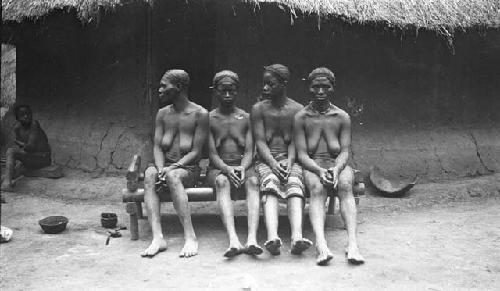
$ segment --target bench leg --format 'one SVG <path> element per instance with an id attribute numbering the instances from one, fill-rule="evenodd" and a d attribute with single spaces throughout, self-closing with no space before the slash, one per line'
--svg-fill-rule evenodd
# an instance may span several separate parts
<path id="1" fill-rule="evenodd" d="M 138 240 L 139 235 L 138 226 L 138 211 L 136 203 L 132 202 L 128 202 L 126 206 L 126 210 L 130 217 L 130 226 L 129 228 L 131 236 L 131 240 Z"/>
<path id="2" fill-rule="evenodd" d="M 139 219 L 143 219 L 144 217 L 143 215 L 142 202 L 135 202 L 137 207 L 137 216 Z"/>

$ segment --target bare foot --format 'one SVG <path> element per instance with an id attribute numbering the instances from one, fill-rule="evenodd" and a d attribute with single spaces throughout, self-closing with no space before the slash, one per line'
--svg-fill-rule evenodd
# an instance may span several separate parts
<path id="1" fill-rule="evenodd" d="M 346 254 L 348 262 L 349 263 L 355 265 L 360 265 L 365 263 L 363 256 L 361 255 L 357 246 L 354 247 L 348 247 L 346 250 Z"/>
<path id="2" fill-rule="evenodd" d="M 141 253 L 141 256 L 144 257 L 150 257 L 150 258 L 154 256 L 158 253 L 166 250 L 167 249 L 167 245 L 166 241 L 162 238 L 158 238 L 160 239 L 153 239 L 149 247 Z"/>
<path id="3" fill-rule="evenodd" d="M 309 240 L 305 238 L 299 238 L 301 239 L 293 240 L 292 239 L 291 248 L 291 253 L 295 255 L 299 255 L 306 250 L 312 245 L 312 242 Z"/>
<path id="4" fill-rule="evenodd" d="M 245 247 L 244 253 L 250 255 L 259 255 L 263 253 L 263 249 L 257 244 L 250 244 Z"/>
<path id="5" fill-rule="evenodd" d="M 237 242 L 230 242 L 229 248 L 226 251 L 223 256 L 229 258 L 235 257 L 236 256 L 242 254 L 244 249 L 242 245 L 241 245 L 239 241 L 235 241 Z"/>
<path id="6" fill-rule="evenodd" d="M 325 243 L 324 245 L 316 245 L 317 254 L 317 258 L 316 261 L 317 265 L 323 266 L 327 265 L 330 260 L 333 259 L 333 255 Z"/>
<path id="7" fill-rule="evenodd" d="M 196 239 L 187 239 L 185 242 L 184 246 L 181 251 L 179 255 L 179 257 L 189 258 L 198 254 L 198 243 Z"/>
<path id="8" fill-rule="evenodd" d="M 264 245 L 267 250 L 273 255 L 276 256 L 276 255 L 280 255 L 280 248 L 282 244 L 280 237 L 275 239 L 266 241 Z"/>

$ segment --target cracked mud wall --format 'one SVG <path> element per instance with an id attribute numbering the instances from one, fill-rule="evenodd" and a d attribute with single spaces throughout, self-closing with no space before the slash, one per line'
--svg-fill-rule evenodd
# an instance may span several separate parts
<path id="1" fill-rule="evenodd" d="M 196 102 L 211 107 L 209 87 L 214 72 L 231 68 L 241 76 L 241 91 L 238 105 L 248 111 L 260 93 L 262 66 L 279 62 L 289 65 L 292 73 L 288 92 L 291 97 L 305 104 L 308 100 L 306 85 L 302 80 L 316 66 L 332 67 L 338 77 L 334 103 L 351 114 L 353 126 L 351 164 L 366 172 L 374 164 L 393 175 L 408 176 L 416 174 L 427 180 L 461 177 L 500 171 L 500 97 L 500 77 L 497 72 L 500 65 L 500 32 L 492 30 L 475 33 L 456 32 L 453 47 L 433 32 L 423 31 L 400 34 L 384 27 L 351 25 L 337 20 L 317 28 L 317 19 L 313 17 L 296 18 L 290 26 L 290 16 L 278 9 L 247 10 L 244 5 L 220 9 L 213 15 L 213 8 L 197 8 L 182 2 L 176 10 L 163 3 L 156 6 L 153 39 L 152 89 L 167 67 L 186 68 L 192 77 L 191 95 Z M 27 36 L 18 40 L 18 79 L 23 85 L 18 87 L 20 101 L 34 106 L 35 116 L 46 130 L 53 148 L 53 156 L 56 163 L 91 171 L 123 171 L 133 154 L 140 153 L 146 160 L 151 160 L 152 123 L 155 100 L 148 100 L 146 84 L 145 19 L 141 15 L 145 10 L 124 8 L 101 19 L 99 25 L 82 26 L 73 15 L 60 13 L 47 18 L 44 27 L 36 23 L 22 29 Z M 9 127 L 5 121 L 1 128 Z"/>
<path id="2" fill-rule="evenodd" d="M 402 32 L 375 25 L 362 26 L 334 20 L 323 21 L 319 30 L 317 17 L 298 17 L 291 22 L 290 15 L 278 8 L 262 4 L 260 10 L 252 11 L 245 10 L 243 4 L 232 11 L 220 9 L 217 20 L 217 44 L 224 44 L 216 47 L 217 70 L 228 68 L 237 71 L 242 80 L 240 106 L 248 111 L 259 94 L 263 64 L 280 63 L 288 65 L 292 75 L 288 88 L 288 95 L 304 104 L 309 102 L 306 82 L 302 81 L 316 66 L 327 66 L 335 72 L 337 81 L 334 103 L 350 114 L 353 126 L 351 154 L 351 164 L 366 173 L 372 165 L 377 165 L 393 176 L 411 176 L 416 174 L 425 180 L 470 176 L 500 171 L 500 73 L 500 30 L 461 32 L 457 30 L 452 47 L 446 40 L 435 33 L 423 30 Z"/>
<path id="3" fill-rule="evenodd" d="M 55 163 L 69 167 L 92 171 L 105 171 L 110 172 L 123 171 L 128 165 L 132 156 L 137 153 L 147 159 L 151 154 L 152 126 L 151 103 L 147 96 L 146 81 L 144 22 L 142 6 L 138 3 L 136 9 L 124 9 L 118 13 L 104 16 L 98 24 L 82 25 L 74 15 L 58 11 L 37 23 L 26 22 L 19 25 L 16 42 L 18 46 L 18 102 L 32 105 L 34 115 L 48 135 L 52 150 L 52 157 Z M 9 116 L 8 120 L 2 123 L 2 131 L 9 133 L 12 142 L 13 116 Z"/>

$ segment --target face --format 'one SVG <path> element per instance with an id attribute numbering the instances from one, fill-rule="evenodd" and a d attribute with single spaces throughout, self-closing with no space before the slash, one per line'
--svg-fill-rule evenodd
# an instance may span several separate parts
<path id="1" fill-rule="evenodd" d="M 30 110 L 24 107 L 21 107 L 18 112 L 18 114 L 16 117 L 18 121 L 22 124 L 28 125 L 31 124 L 32 120 L 32 114 Z"/>
<path id="2" fill-rule="evenodd" d="M 180 90 L 179 86 L 172 83 L 169 79 L 164 78 L 160 81 L 160 85 L 158 93 L 159 93 L 159 100 L 160 104 L 167 104 L 169 103 L 179 95 L 180 91 Z"/>
<path id="3" fill-rule="evenodd" d="M 310 93 L 313 98 L 314 101 L 322 101 L 329 100 L 332 96 L 333 98 L 334 88 L 332 84 L 328 78 L 324 77 L 318 77 L 314 79 L 311 81 L 309 88 Z"/>
<path id="4" fill-rule="evenodd" d="M 226 81 L 222 80 L 224 81 L 219 82 L 214 89 L 214 93 L 215 93 L 217 98 L 221 105 L 226 106 L 231 106 L 234 104 L 238 94 L 238 88 L 236 84 L 234 82 L 230 81 Z"/>
<path id="5" fill-rule="evenodd" d="M 262 95 L 263 99 L 272 98 L 276 97 L 281 95 L 285 87 L 285 83 L 278 79 L 275 75 L 271 73 L 266 71 L 263 76 L 263 82 Z"/>

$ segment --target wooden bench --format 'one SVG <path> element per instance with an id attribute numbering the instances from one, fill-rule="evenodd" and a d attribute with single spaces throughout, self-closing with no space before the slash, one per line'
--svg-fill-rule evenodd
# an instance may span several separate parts
<path id="1" fill-rule="evenodd" d="M 131 240 L 137 240 L 139 237 L 138 220 L 147 218 L 143 214 L 142 204 L 144 201 L 144 185 L 143 187 L 144 174 L 141 170 L 141 156 L 135 155 L 132 160 L 126 175 L 127 185 L 122 191 L 123 201 L 126 205 L 126 210 L 130 217 L 130 225 L 129 229 L 131 234 Z M 216 196 L 213 188 L 204 186 L 206 175 L 206 168 L 203 169 L 197 186 L 192 188 L 186 188 L 189 202 L 195 202 L 216 201 Z M 360 172 L 355 171 L 355 182 L 353 188 L 356 204 L 359 204 L 360 196 L 364 195 L 365 188 Z M 329 194 L 329 200 L 327 214 L 327 222 L 331 221 L 335 208 L 335 191 Z M 168 192 L 163 191 L 159 193 L 160 202 L 173 202 Z M 235 197 L 245 197 L 245 195 L 235 195 Z M 239 191 L 245 191 L 242 189 Z"/>

